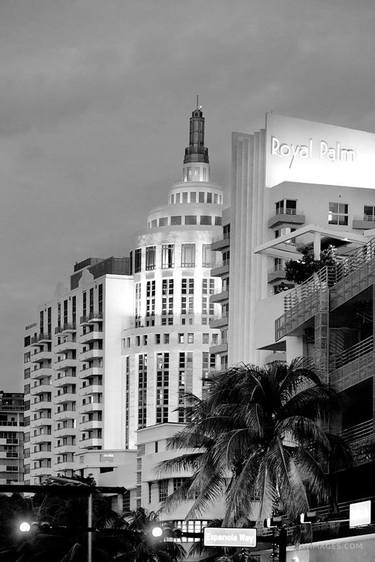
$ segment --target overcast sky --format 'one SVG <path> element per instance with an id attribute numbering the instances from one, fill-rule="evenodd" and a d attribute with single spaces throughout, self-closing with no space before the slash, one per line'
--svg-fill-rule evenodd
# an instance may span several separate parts
<path id="1" fill-rule="evenodd" d="M 0 295 L 0 387 L 7 391 L 22 390 L 22 346 L 24 325 L 33 320 L 37 305 L 52 298 L 57 282 L 67 280 L 74 263 L 89 256 L 127 255 L 136 233 L 143 229 L 148 210 L 165 202 L 169 186 L 180 178 L 184 148 L 188 141 L 188 119 L 199 92 L 206 120 L 206 138 L 214 180 L 229 188 L 232 131 L 253 131 L 263 127 L 265 111 L 271 110 L 298 117 L 375 131 L 375 1 L 367 0 L 0 0 L 0 248 L 1 264 Z"/>

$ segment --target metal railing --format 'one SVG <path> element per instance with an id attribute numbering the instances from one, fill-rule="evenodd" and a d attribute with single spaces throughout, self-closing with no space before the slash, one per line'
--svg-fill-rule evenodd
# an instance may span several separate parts
<path id="1" fill-rule="evenodd" d="M 345 441 L 350 442 L 355 442 L 359 440 L 366 439 L 374 435 L 374 421 L 371 419 L 356 425 L 341 432 L 341 436 Z"/>
<path id="2" fill-rule="evenodd" d="M 340 261 L 333 266 L 330 266 L 328 273 L 329 286 L 333 286 L 341 280 L 365 264 L 371 263 L 375 261 L 375 238 L 372 238 L 367 244 L 351 252 L 345 257 L 340 259 Z"/>
<path id="3" fill-rule="evenodd" d="M 335 355 L 330 356 L 330 369 L 336 369 L 358 358 L 363 356 L 368 353 L 373 351 L 373 336 L 369 336 L 369 337 L 359 342 Z"/>

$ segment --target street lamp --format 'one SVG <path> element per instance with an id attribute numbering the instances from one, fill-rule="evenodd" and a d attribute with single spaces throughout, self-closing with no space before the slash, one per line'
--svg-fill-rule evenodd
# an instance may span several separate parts
<path id="1" fill-rule="evenodd" d="M 19 525 L 19 529 L 21 533 L 29 533 L 31 529 L 31 527 L 30 523 L 26 521 L 22 521 Z"/>

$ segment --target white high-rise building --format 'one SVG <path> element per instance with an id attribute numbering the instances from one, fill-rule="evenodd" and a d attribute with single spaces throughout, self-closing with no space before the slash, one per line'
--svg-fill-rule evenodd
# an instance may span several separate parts
<path id="1" fill-rule="evenodd" d="M 138 503 L 150 508 L 149 489 L 155 490 L 152 509 L 159 503 L 158 478 L 151 465 L 142 468 L 142 451 L 152 446 L 155 464 L 159 459 L 155 435 L 160 435 L 160 453 L 165 446 L 164 433 L 170 435 L 184 423 L 184 394 L 192 392 L 200 397 L 204 391 L 204 379 L 216 365 L 210 346 L 219 344 L 219 330 L 210 328 L 219 315 L 219 304 L 211 301 L 210 296 L 221 290 L 221 279 L 211 276 L 211 269 L 219 264 L 210 244 L 221 237 L 223 196 L 221 188 L 210 180 L 208 151 L 204 144 L 204 119 L 201 108 L 197 106 L 190 119 L 189 145 L 185 150 L 182 179 L 170 189 L 167 204 L 150 212 L 145 232 L 139 236 L 131 258 L 100 260 L 91 258 L 76 265 L 69 289 L 60 293 L 53 301 L 40 307 L 38 321 L 28 327 L 25 342 L 25 363 L 26 415 L 26 480 L 36 484 L 50 474 L 63 473 L 69 475 L 79 469 L 85 474 L 92 472 L 98 480 L 105 476 L 112 483 L 133 487 Z"/>

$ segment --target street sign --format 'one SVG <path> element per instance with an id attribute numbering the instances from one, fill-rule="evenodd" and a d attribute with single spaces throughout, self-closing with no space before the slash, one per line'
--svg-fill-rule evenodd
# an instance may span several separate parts
<path id="1" fill-rule="evenodd" d="M 207 546 L 234 547 L 239 547 L 244 548 L 256 546 L 256 529 L 228 528 L 222 528 L 204 527 L 204 545 Z"/>

